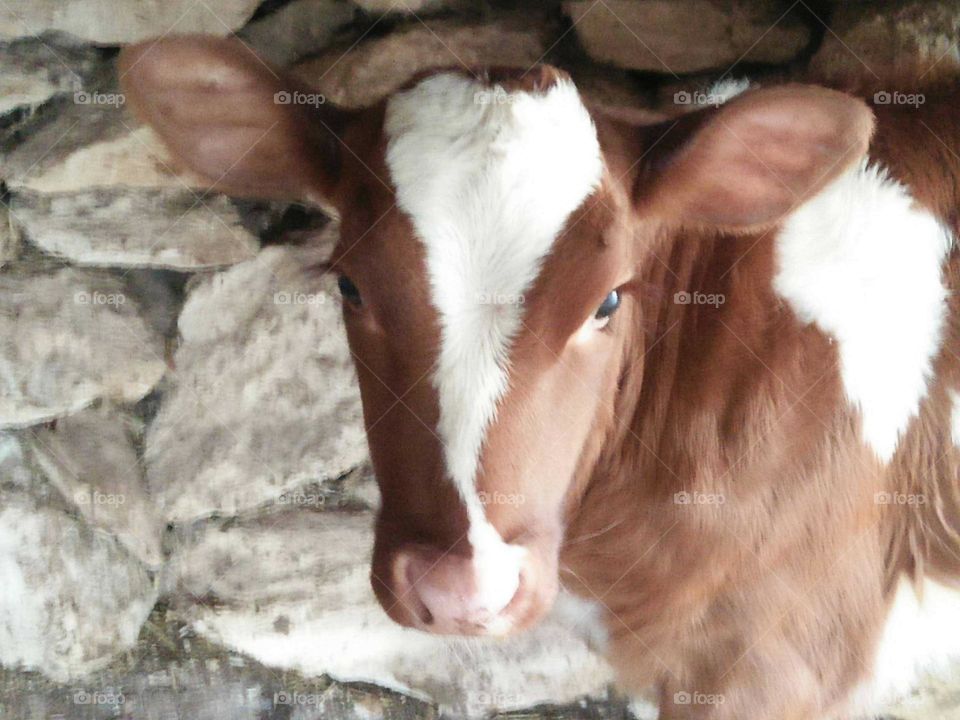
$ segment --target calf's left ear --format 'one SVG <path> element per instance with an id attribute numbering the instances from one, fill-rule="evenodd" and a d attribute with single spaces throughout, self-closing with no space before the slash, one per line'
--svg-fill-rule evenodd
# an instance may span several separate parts
<path id="1" fill-rule="evenodd" d="M 118 64 L 122 88 L 134 112 L 157 132 L 177 161 L 202 176 L 217 190 L 241 196 L 314 201 L 329 200 L 337 184 L 341 159 L 341 138 L 352 115 L 325 102 L 323 96 L 276 68 L 271 67 L 238 40 L 188 35 L 140 43 L 122 51 Z"/>
<path id="2" fill-rule="evenodd" d="M 866 154 L 874 126 L 873 114 L 864 102 L 843 93 L 816 86 L 786 85 L 744 93 L 722 106 L 694 112 L 674 122 L 648 128 L 648 149 L 636 185 L 636 200 L 641 210 L 673 222 L 716 228 L 731 232 L 747 232 L 769 228 Z"/>

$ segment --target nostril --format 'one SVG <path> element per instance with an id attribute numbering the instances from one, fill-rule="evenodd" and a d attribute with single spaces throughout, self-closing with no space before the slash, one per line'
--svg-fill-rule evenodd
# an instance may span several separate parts
<path id="1" fill-rule="evenodd" d="M 417 560 L 417 556 L 408 551 L 400 553 L 396 558 L 394 570 L 394 576 L 397 581 L 397 590 L 396 599 L 410 610 L 421 624 L 429 625 L 433 623 L 434 619 L 433 615 L 422 599 L 417 589 L 418 582 L 422 580 L 426 571 Z"/>
<path id="2" fill-rule="evenodd" d="M 434 616 L 429 607 L 424 601 L 418 587 L 418 583 L 423 581 L 428 571 L 424 571 L 417 563 L 409 562 L 406 568 L 406 577 L 411 604 L 420 621 L 424 624 L 429 625 L 433 624 L 434 620 Z"/>

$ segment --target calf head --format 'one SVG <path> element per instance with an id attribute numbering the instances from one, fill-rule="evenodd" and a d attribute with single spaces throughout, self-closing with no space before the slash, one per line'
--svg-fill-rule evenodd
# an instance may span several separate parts
<path id="1" fill-rule="evenodd" d="M 425 75 L 376 106 L 350 112 L 310 101 L 310 89 L 263 62 L 236 41 L 181 36 L 125 50 L 119 67 L 129 101 L 181 161 L 219 189 L 239 195 L 324 201 L 338 208 L 342 234 L 330 265 L 339 276 L 345 322 L 359 378 L 369 445 L 382 495 L 371 574 L 374 591 L 389 615 L 402 624 L 440 633 L 499 634 L 528 626 L 544 614 L 555 596 L 565 523 L 617 421 L 613 407 L 624 375 L 643 365 L 642 302 L 635 280 L 658 246 L 681 228 L 732 233 L 764 231 L 864 154 L 872 128 L 871 112 L 858 100 L 821 88 L 793 85 L 749 92 L 723 106 L 656 123 L 634 124 L 587 109 L 567 75 L 547 66 L 520 72 L 439 71 Z"/>

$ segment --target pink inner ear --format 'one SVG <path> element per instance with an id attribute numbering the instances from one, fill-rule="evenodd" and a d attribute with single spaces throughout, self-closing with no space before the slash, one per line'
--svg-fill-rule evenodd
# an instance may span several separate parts
<path id="1" fill-rule="evenodd" d="M 320 136 L 343 130 L 346 115 L 332 106 L 283 103 L 277 101 L 277 93 L 297 91 L 309 95 L 309 89 L 265 64 L 237 40 L 185 36 L 135 46 L 122 52 L 120 66 L 123 87 L 135 112 L 157 131 L 177 161 L 201 175 L 218 190 L 243 196 L 314 200 L 331 193 L 335 177 L 337 143 Z"/>
<path id="2" fill-rule="evenodd" d="M 873 127 L 872 113 L 863 102 L 838 92 L 815 87 L 794 85 L 752 92 L 717 110 L 702 111 L 710 115 L 678 147 L 649 192 L 651 210 L 673 220 L 737 231 L 757 229 L 777 223 L 786 213 L 816 193 L 866 152 Z"/>

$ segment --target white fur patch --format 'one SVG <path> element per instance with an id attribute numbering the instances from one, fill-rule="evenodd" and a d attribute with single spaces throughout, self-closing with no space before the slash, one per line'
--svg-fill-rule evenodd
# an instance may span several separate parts
<path id="1" fill-rule="evenodd" d="M 794 212 L 784 224 L 778 240 L 779 269 L 774 281 L 775 290 L 789 302 L 802 321 L 815 323 L 838 342 L 842 376 L 848 399 L 861 410 L 863 438 L 885 462 L 893 456 L 901 436 L 926 392 L 932 360 L 940 346 L 947 294 L 941 279 L 941 266 L 951 242 L 949 235 L 932 214 L 916 205 L 904 186 L 889 178 L 883 170 L 865 161 L 844 174 Z"/>
<path id="2" fill-rule="evenodd" d="M 464 500 L 470 520 L 470 539 L 476 554 L 484 556 L 482 577 L 494 578 L 505 560 L 520 567 L 494 530 L 491 536 L 475 485 L 479 455 L 486 432 L 508 383 L 508 361 L 512 339 L 520 328 L 523 296 L 538 275 L 542 261 L 570 216 L 599 184 L 603 164 L 593 122 L 571 82 L 562 81 L 544 93 L 506 92 L 498 86 L 492 89 L 461 74 L 446 73 L 429 77 L 410 90 L 395 95 L 388 103 L 385 124 L 388 146 L 386 158 L 400 208 L 408 214 L 425 251 L 432 296 L 441 323 L 441 346 L 434 376 L 440 407 L 438 431 L 443 442 L 448 473 Z M 491 593 L 506 593 L 505 588 L 495 588 Z"/>
<path id="3" fill-rule="evenodd" d="M 956 390 L 950 390 L 949 395 L 952 403 L 951 412 L 951 436 L 953 444 L 960 449 L 960 393 Z"/>
<path id="4" fill-rule="evenodd" d="M 727 78 L 716 82 L 710 88 L 707 94 L 709 101 L 707 104 L 722 104 L 726 102 L 749 89 L 751 86 L 749 79 L 745 78 L 736 79 L 732 78 Z"/>
<path id="5" fill-rule="evenodd" d="M 562 626 L 567 628 L 584 641 L 590 649 L 599 654 L 605 654 L 608 647 L 609 635 L 604 619 L 606 610 L 602 603 L 594 600 L 585 599 L 561 589 L 556 598 L 551 614 Z"/>
<path id="6" fill-rule="evenodd" d="M 866 716 L 881 710 L 890 703 L 904 698 L 926 678 L 931 675 L 936 676 L 948 670 L 952 662 L 960 661 L 960 633 L 956 632 L 957 620 L 960 616 L 960 587 L 948 587 L 928 579 L 923 582 L 922 597 L 918 597 L 912 584 L 905 578 L 900 581 L 875 657 L 872 680 L 858 692 L 853 709 Z"/>

